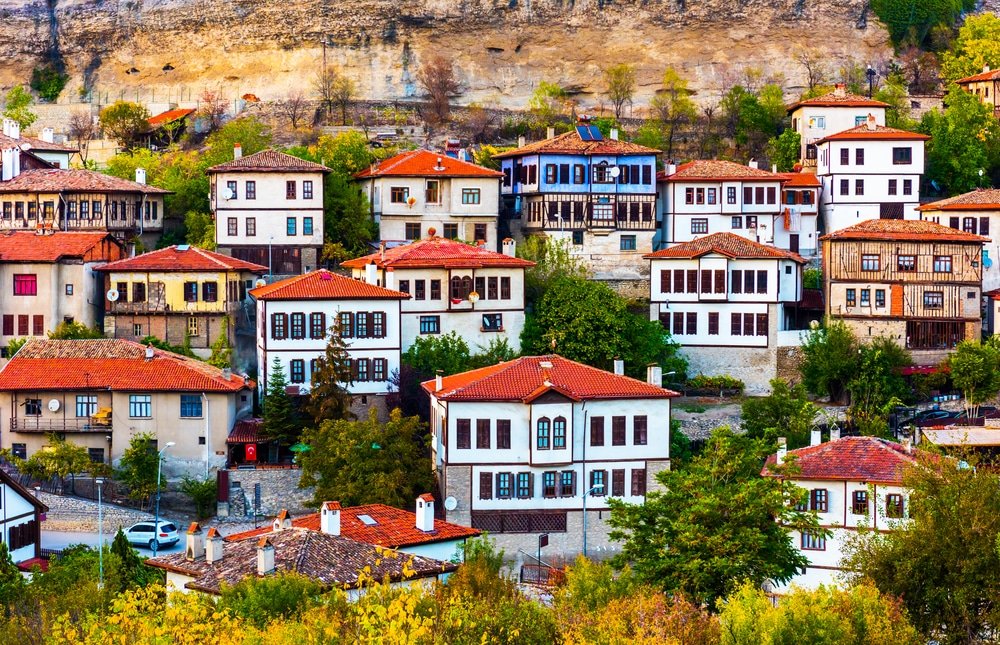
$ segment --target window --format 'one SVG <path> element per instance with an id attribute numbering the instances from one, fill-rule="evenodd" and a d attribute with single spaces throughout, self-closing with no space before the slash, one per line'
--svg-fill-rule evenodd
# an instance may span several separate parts
<path id="1" fill-rule="evenodd" d="M 737 192 L 735 187 L 729 186 L 731 187 L 727 187 L 727 204 L 736 204 L 736 200 Z"/>
<path id="2" fill-rule="evenodd" d="M 707 204 L 714 205 L 717 201 L 717 188 L 707 188 L 706 200 Z"/>
<path id="3" fill-rule="evenodd" d="M 803 532 L 801 535 L 801 550 L 816 550 L 823 551 L 826 547 L 826 539 L 823 535 L 807 532 Z"/>
<path id="4" fill-rule="evenodd" d="M 552 471 L 547 471 L 542 474 L 543 483 L 542 486 L 543 497 L 548 498 L 552 498 L 556 497 L 556 472 Z"/>
<path id="5" fill-rule="evenodd" d="M 850 161 L 850 152 L 848 148 L 844 148 L 840 150 L 840 163 L 843 165 L 849 165 Z"/>
<path id="6" fill-rule="evenodd" d="M 553 421 L 553 430 L 552 445 L 554 449 L 566 449 L 566 430 L 567 422 L 565 417 L 560 416 L 555 418 Z"/>
<path id="7" fill-rule="evenodd" d="M 864 179 L 855 179 L 855 195 L 864 195 Z"/>
<path id="8" fill-rule="evenodd" d="M 198 282 L 184 282 L 184 298 L 185 302 L 198 302 Z M 136 297 L 134 301 L 139 301 Z"/>
<path id="9" fill-rule="evenodd" d="M 573 184 L 580 184 L 584 183 L 585 169 L 583 165 L 579 164 L 575 164 L 573 167 Z"/>
<path id="10" fill-rule="evenodd" d="M 471 420 L 467 419 L 458 419 L 456 425 L 456 440 L 458 449 L 471 449 Z"/>
<path id="11" fill-rule="evenodd" d="M 691 234 L 708 234 L 708 218 L 693 218 L 691 221 Z"/>
<path id="12" fill-rule="evenodd" d="M 595 416 L 590 418 L 590 446 L 604 446 L 604 418 L 600 416 Z"/>
<path id="13" fill-rule="evenodd" d="M 479 499 L 486 499 L 484 500 L 492 499 L 492 491 L 493 477 L 492 473 L 484 472 L 479 474 Z"/>
<path id="14" fill-rule="evenodd" d="M 196 316 L 192 316 L 187 318 L 187 333 L 192 336 L 199 336 L 199 320 Z"/>
<path id="15" fill-rule="evenodd" d="M 498 313 L 492 314 L 483 314 L 482 319 L 482 331 L 487 332 L 498 332 L 503 330 L 502 314 Z"/>
<path id="16" fill-rule="evenodd" d="M 133 323 L 133 336 L 141 338 L 145 336 L 144 328 L 141 323 Z"/>
<path id="17" fill-rule="evenodd" d="M 511 420 L 501 419 L 496 421 L 496 449 L 511 449 Z"/>
<path id="18" fill-rule="evenodd" d="M 862 306 L 870 306 L 870 289 L 862 289 L 860 292 L 861 298 L 860 302 Z"/>
<path id="19" fill-rule="evenodd" d="M 550 420 L 546 417 L 541 417 L 536 424 L 536 447 L 540 450 L 548 450 L 550 446 Z"/>
<path id="20" fill-rule="evenodd" d="M 886 497 L 886 517 L 888 518 L 899 519 L 904 517 L 904 502 L 902 494 L 888 494 Z"/>
<path id="21" fill-rule="evenodd" d="M 612 446 L 621 446 L 626 444 L 626 417 L 622 416 L 614 416 L 612 419 Z"/>
<path id="22" fill-rule="evenodd" d="M 436 179 L 427 179 L 425 185 L 425 203 L 436 205 L 441 203 L 440 181 Z"/>
<path id="23" fill-rule="evenodd" d="M 463 300 L 467 299 L 472 290 L 472 279 L 468 276 L 452 276 L 450 283 L 450 297 L 457 300 Z"/>
<path id="24" fill-rule="evenodd" d="M 245 184 L 245 198 L 248 200 L 252 200 L 256 199 L 256 182 L 252 180 L 248 180 Z"/>
<path id="25" fill-rule="evenodd" d="M 864 165 L 864 148 L 857 148 L 855 151 L 855 161 L 856 165 Z"/>
<path id="26" fill-rule="evenodd" d="M 227 221 L 227 235 L 234 236 L 238 235 L 238 218 L 234 217 L 229 217 Z"/>
<path id="27" fill-rule="evenodd" d="M 324 339 L 326 332 L 326 324 L 325 320 L 326 316 L 324 312 L 314 312 L 310 314 L 310 339 Z"/>
<path id="28" fill-rule="evenodd" d="M 290 368 L 290 382 L 294 384 L 303 383 L 305 382 L 305 364 L 303 359 L 293 359 L 289 362 Z M 359 378 L 358 380 L 368 380 Z M 359 364 L 362 361 L 358 361 Z"/>
<path id="29" fill-rule="evenodd" d="M 443 237 L 446 239 L 458 239 L 458 225 L 454 223 L 444 223 L 443 226 Z"/>
<path id="30" fill-rule="evenodd" d="M 943 292 L 939 291 L 926 291 L 923 295 L 923 304 L 926 309 L 943 309 Z"/>
<path id="31" fill-rule="evenodd" d="M 746 228 L 751 229 L 757 229 L 757 216 L 753 215 L 749 215 L 745 217 Z"/>
<path id="32" fill-rule="evenodd" d="M 861 259 L 861 271 L 880 271 L 880 255 L 876 254 L 862 254 Z"/>
<path id="33" fill-rule="evenodd" d="M 501 499 L 508 499 L 512 497 L 512 473 L 497 473 L 497 497 Z"/>
<path id="34" fill-rule="evenodd" d="M 41 416 L 42 404 L 41 399 L 32 399 L 30 398 L 25 400 L 25 415 L 30 416 Z"/>
<path id="35" fill-rule="evenodd" d="M 941 256 L 934 256 L 933 261 L 933 271 L 936 273 L 952 273 L 952 256 Z"/>
<path id="36" fill-rule="evenodd" d="M 903 195 L 912 195 L 912 180 L 908 179 L 903 179 Z"/>
<path id="37" fill-rule="evenodd" d="M 3 323 L 2 331 L 3 335 L 8 336 L 14 335 L 14 315 L 10 314 L 3 314 Z"/>
<path id="38" fill-rule="evenodd" d="M 554 164 L 545 164 L 545 182 L 551 184 L 557 183 L 557 166 Z"/>
<path id="39" fill-rule="evenodd" d="M 776 204 L 776 187 L 767 187 L 767 204 Z"/>
<path id="40" fill-rule="evenodd" d="M 419 240 L 421 237 L 421 225 L 418 223 L 405 223 L 405 239 L 410 241 L 415 240 Z"/>
<path id="41" fill-rule="evenodd" d="M 420 316 L 419 326 L 420 334 L 440 334 L 440 316 Z"/>
<path id="42" fill-rule="evenodd" d="M 151 395 L 129 395 L 129 414 L 130 418 L 151 418 Z"/>
<path id="43" fill-rule="evenodd" d="M 751 270 L 745 270 L 744 273 L 744 279 L 743 292 L 747 294 L 755 293 L 755 272 Z"/>
<path id="44" fill-rule="evenodd" d="M 256 235 L 256 217 L 248 217 L 245 223 L 246 231 L 246 235 L 251 237 Z"/>
<path id="45" fill-rule="evenodd" d="M 372 380 L 382 382 L 387 380 L 387 359 L 381 358 L 375 358 L 373 361 L 373 376 Z"/>
<path id="46" fill-rule="evenodd" d="M 313 180 L 303 180 L 303 199 L 313 199 Z"/>
<path id="47" fill-rule="evenodd" d="M 621 497 L 624 496 L 625 486 L 625 469 L 614 469 L 612 472 L 612 483 L 611 496 Z"/>
<path id="48" fill-rule="evenodd" d="M 227 181 L 226 186 L 228 193 L 232 196 L 228 199 L 238 199 L 238 188 L 237 181 Z"/>
<path id="49" fill-rule="evenodd" d="M 705 203 L 705 188 L 697 188 L 695 192 L 696 192 L 696 204 L 700 205 Z"/>
<path id="50" fill-rule="evenodd" d="M 916 256 L 910 255 L 900 255 L 897 259 L 897 270 L 903 272 L 911 272 L 916 270 Z"/>
<path id="51" fill-rule="evenodd" d="M 743 228 L 743 220 L 742 216 L 731 216 L 731 229 L 739 229 Z"/>
<path id="52" fill-rule="evenodd" d="M 719 312 L 709 312 L 708 317 L 708 335 L 719 335 Z"/>
<path id="53" fill-rule="evenodd" d="M 636 251 L 636 235 L 622 235 L 620 238 L 620 251 Z"/>
<path id="54" fill-rule="evenodd" d="M 12 443 L 12 453 L 16 456 L 22 459 L 27 459 L 26 444 L 22 443 Z"/>
<path id="55" fill-rule="evenodd" d="M 369 338 L 369 316 L 367 312 L 355 312 L 355 336 L 358 338 Z"/>
<path id="56" fill-rule="evenodd" d="M 856 515 L 864 515 L 868 513 L 868 491 L 854 491 L 852 494 L 852 513 Z"/>
<path id="57" fill-rule="evenodd" d="M 409 187 L 390 187 L 390 203 L 407 203 L 409 196 Z"/>
<path id="58" fill-rule="evenodd" d="M 563 184 L 568 184 L 570 175 L 570 168 L 569 164 L 559 164 L 559 174 L 558 183 Z"/>
<path id="59" fill-rule="evenodd" d="M 972 217 L 965 217 L 962 221 L 962 230 L 965 232 L 975 234 L 977 229 L 977 222 L 976 218 Z"/>
<path id="60" fill-rule="evenodd" d="M 286 199 L 292 200 L 296 199 L 296 183 L 293 179 L 286 182 Z"/>
<path id="61" fill-rule="evenodd" d="M 607 471 L 601 470 L 592 470 L 590 476 L 590 484 L 591 496 L 603 496 L 607 495 Z"/>
<path id="62" fill-rule="evenodd" d="M 691 335 L 697 334 L 697 312 L 686 312 L 686 334 Z"/>
<path id="63" fill-rule="evenodd" d="M 185 418 L 202 418 L 202 399 L 200 395 L 181 394 L 180 399 L 180 417 Z"/>
<path id="64" fill-rule="evenodd" d="M 478 188 L 462 188 L 462 204 L 467 205 L 476 205 L 480 204 L 481 196 L 481 190 Z"/>
<path id="65" fill-rule="evenodd" d="M 634 445 L 647 445 L 648 436 L 647 429 L 648 420 L 646 415 L 636 415 L 633 420 L 633 441 Z"/>
<path id="66" fill-rule="evenodd" d="M 271 325 L 272 339 L 279 340 L 287 338 L 287 322 L 288 316 L 284 313 L 273 313 L 271 316 Z"/>
<path id="67" fill-rule="evenodd" d="M 743 270 L 733 270 L 731 274 L 731 287 L 732 293 L 737 294 L 742 293 L 743 274 Z"/>
<path id="68" fill-rule="evenodd" d="M 37 278 L 35 274 L 14 274 L 13 279 L 13 295 L 18 296 L 37 296 Z"/>
<path id="69" fill-rule="evenodd" d="M 79 206 L 81 219 L 89 219 L 89 202 L 85 200 L 81 200 Z M 33 214 L 34 209 L 32 208 L 33 204 L 29 203 L 29 217 L 33 217 L 32 212 Z"/>
<path id="70" fill-rule="evenodd" d="M 631 495 L 636 496 L 643 496 L 646 492 L 646 469 L 632 469 L 631 474 Z"/>
<path id="71" fill-rule="evenodd" d="M 32 315 L 32 335 L 37 336 L 41 336 L 45 334 L 44 315 Z"/>
<path id="72" fill-rule="evenodd" d="M 430 280 L 430 300 L 441 300 L 441 281 L 438 279 Z"/>
<path id="73" fill-rule="evenodd" d="M 845 298 L 847 307 L 852 307 L 856 306 L 856 290 L 852 288 L 846 289 L 846 294 Z"/>
<path id="74" fill-rule="evenodd" d="M 303 218 L 303 222 L 302 231 L 303 235 L 313 235 L 313 218 L 308 216 Z"/>
<path id="75" fill-rule="evenodd" d="M 141 282 L 137 282 L 132 284 L 132 301 L 137 303 L 146 301 L 146 284 Z M 127 288 L 120 288 L 118 293 L 127 295 Z M 190 283 L 194 285 L 195 299 L 197 295 L 197 283 Z M 120 286 L 124 287 L 127 283 L 120 283 Z"/>
<path id="76" fill-rule="evenodd" d="M 520 473 L 517 473 L 517 497 L 520 499 L 527 499 L 533 497 L 533 474 L 529 472 L 524 472 Z"/>
<path id="77" fill-rule="evenodd" d="M 885 289 L 875 289 L 875 308 L 885 308 Z"/>
<path id="78" fill-rule="evenodd" d="M 888 195 L 897 195 L 897 179 L 888 179 Z"/>
<path id="79" fill-rule="evenodd" d="M 614 179 L 611 175 L 610 167 L 606 162 L 602 162 L 593 166 L 593 183 L 613 183 Z"/>
<path id="80" fill-rule="evenodd" d="M 489 419 L 477 419 L 476 428 L 476 445 L 477 449 L 490 449 L 491 445 L 491 424 Z"/>
<path id="81" fill-rule="evenodd" d="M 849 195 L 849 179 L 840 179 L 840 195 Z"/>
<path id="82" fill-rule="evenodd" d="M 989 235 L 989 229 L 990 231 L 989 222 L 989 216 L 984 216 L 979 218 L 979 234 L 984 236 Z"/>
<path id="83" fill-rule="evenodd" d="M 295 217 L 286 217 L 286 234 L 290 236 L 295 236 L 297 233 L 297 221 Z"/>
<path id="84" fill-rule="evenodd" d="M 560 474 L 560 479 L 559 496 L 564 497 L 574 497 L 576 494 L 575 477 L 576 473 L 573 471 L 562 471 Z"/>
<path id="85" fill-rule="evenodd" d="M 18 219 L 24 219 L 24 203 L 19 201 L 15 203 L 15 217 Z M 76 219 L 76 202 L 67 202 L 68 210 L 68 215 L 69 219 Z"/>
<path id="86" fill-rule="evenodd" d="M 202 300 L 205 302 L 216 302 L 218 299 L 218 282 L 204 282 L 202 285 Z"/>
<path id="87" fill-rule="evenodd" d="M 753 188 L 746 186 L 743 189 L 743 200 L 744 204 L 753 204 Z"/>
<path id="88" fill-rule="evenodd" d="M 290 319 L 291 339 L 305 339 L 305 314 L 301 312 L 295 312 L 290 314 Z"/>
<path id="89" fill-rule="evenodd" d="M 909 147 L 894 147 L 892 152 L 893 164 L 896 165 L 907 165 L 912 164 L 912 149 Z"/>
<path id="90" fill-rule="evenodd" d="M 88 418 L 95 414 L 97 409 L 97 395 L 76 395 L 76 416 L 79 418 Z"/>
<path id="91" fill-rule="evenodd" d="M 426 280 L 414 280 L 414 300 L 424 300 L 426 296 L 426 288 L 425 290 Z M 406 288 L 405 292 L 409 293 L 409 281 L 400 281 L 401 289 L 405 282 Z"/>
<path id="92" fill-rule="evenodd" d="M 583 245 L 584 241 L 584 231 L 580 230 L 574 230 L 572 236 L 572 244 L 578 246 Z"/>
<path id="93" fill-rule="evenodd" d="M 756 275 L 756 292 L 763 294 L 767 293 L 768 287 L 768 275 L 766 270 L 757 270 Z"/>
<path id="94" fill-rule="evenodd" d="M 354 336 L 353 323 L 353 314 L 349 312 L 341 312 L 339 315 L 339 333 L 342 338 L 350 338 Z"/>

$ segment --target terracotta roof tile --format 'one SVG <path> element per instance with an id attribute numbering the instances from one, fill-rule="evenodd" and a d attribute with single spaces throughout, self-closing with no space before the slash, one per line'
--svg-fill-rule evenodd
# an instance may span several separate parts
<path id="1" fill-rule="evenodd" d="M 185 109 L 181 108 L 166 111 L 149 118 L 148 121 L 149 126 L 154 129 L 160 126 L 186 117 L 194 113 L 196 111 L 191 108 Z"/>
<path id="2" fill-rule="evenodd" d="M 814 173 L 806 172 L 788 172 L 786 173 L 777 173 L 783 177 L 784 181 L 783 187 L 821 187 L 822 185 Z"/>
<path id="3" fill-rule="evenodd" d="M 234 392 L 253 387 L 253 381 L 233 373 L 227 379 L 222 370 L 199 360 L 156 349 L 151 360 L 145 358 L 146 347 L 138 343 L 121 339 L 69 340 L 32 339 L 28 341 L 0 371 L 0 391 L 89 390 L 134 391 Z"/>
<path id="4" fill-rule="evenodd" d="M 916 210 L 923 211 L 953 210 L 958 211 L 971 210 L 975 211 L 990 210 L 1000 210 L 1000 188 L 978 189 L 959 195 L 919 206 Z"/>
<path id="5" fill-rule="evenodd" d="M 547 392 L 554 390 L 574 400 L 603 399 L 630 399 L 666 398 L 678 396 L 678 393 L 629 377 L 618 375 L 555 355 L 523 357 L 482 368 L 444 377 L 441 389 L 436 391 L 436 379 L 421 383 L 424 389 L 439 400 L 454 401 L 530 401 Z"/>
<path id="6" fill-rule="evenodd" d="M 524 268 L 534 266 L 533 262 L 499 253 L 480 247 L 440 237 L 430 237 L 368 255 L 343 262 L 342 266 L 346 268 L 361 268 L 373 262 L 380 268 L 478 267 L 513 267 Z"/>
<path id="7" fill-rule="evenodd" d="M 663 181 L 714 181 L 737 180 L 784 181 L 782 176 L 768 171 L 729 161 L 721 160 L 695 160 L 679 165 L 674 174 L 668 175 L 661 173 L 657 178 Z"/>
<path id="8" fill-rule="evenodd" d="M 633 143 L 619 140 L 605 139 L 598 141 L 583 141 L 575 130 L 561 134 L 553 138 L 530 143 L 522 147 L 495 155 L 495 159 L 543 153 L 548 154 L 619 155 L 657 155 L 661 151 Z"/>
<path id="9" fill-rule="evenodd" d="M 312 579 L 327 587 L 356 588 L 361 584 L 359 577 L 363 571 L 374 580 L 388 579 L 394 582 L 432 577 L 456 570 L 456 564 L 377 547 L 340 536 L 329 535 L 316 531 L 292 528 L 270 533 L 259 542 L 249 539 L 226 544 L 221 559 L 211 564 L 206 562 L 203 555 L 195 560 L 188 560 L 184 552 L 147 560 L 145 564 L 195 578 L 185 586 L 191 589 L 219 595 L 223 584 L 233 585 L 248 577 L 257 577 L 257 550 L 259 546 L 274 546 L 275 573 L 293 571 Z M 404 569 L 410 569 L 413 575 L 408 578 Z"/>
<path id="10" fill-rule="evenodd" d="M 17 177 L 5 182 L 0 182 L 0 193 L 78 192 L 121 193 L 166 194 L 172 192 L 154 186 L 139 183 L 88 170 L 47 168 L 22 171 Z"/>
<path id="11" fill-rule="evenodd" d="M 372 167 L 358 173 L 354 176 L 359 179 L 388 176 L 425 177 L 478 177 L 499 178 L 503 176 L 500 172 L 441 154 L 422 149 L 407 151 L 385 160 Z"/>
<path id="12" fill-rule="evenodd" d="M 68 144 L 51 143 L 32 137 L 20 136 L 17 140 L 0 133 L 0 149 L 8 149 L 16 147 L 24 151 L 57 152 L 63 152 L 72 153 L 79 152 L 79 149 Z"/>
<path id="13" fill-rule="evenodd" d="M 867 124 L 863 124 L 825 137 L 814 142 L 818 145 L 828 141 L 847 140 L 908 140 L 925 141 L 931 138 L 927 135 L 879 125 L 872 131 Z"/>
<path id="14" fill-rule="evenodd" d="M 931 241 L 981 243 L 988 241 L 986 238 L 928 221 L 920 220 L 875 219 L 864 221 L 849 227 L 821 236 L 820 240 L 889 240 L 912 241 Z"/>
<path id="15" fill-rule="evenodd" d="M 753 241 L 739 235 L 728 232 L 718 232 L 651 253 L 643 256 L 648 259 L 669 258 L 696 258 L 709 253 L 715 252 L 732 258 L 749 259 L 761 258 L 790 259 L 800 263 L 805 263 L 804 259 L 797 254 Z"/>
<path id="16" fill-rule="evenodd" d="M 1000 80 L 1000 70 L 984 70 L 984 71 L 974 75 L 956 80 L 955 83 L 960 84 L 970 84 L 968 83 L 996 80 Z"/>
<path id="17" fill-rule="evenodd" d="M 886 108 L 890 106 L 887 103 L 875 100 L 862 96 L 845 92 L 839 92 L 835 91 L 816 97 L 799 101 L 787 107 L 789 113 L 800 107 L 806 106 L 817 107 L 879 107 Z"/>
<path id="18" fill-rule="evenodd" d="M 247 418 L 239 420 L 235 423 L 226 440 L 227 444 L 264 443 L 268 443 L 273 440 L 263 436 L 263 418 Z"/>
<path id="19" fill-rule="evenodd" d="M 328 271 L 323 268 L 306 274 L 289 278 L 267 285 L 252 289 L 249 293 L 258 300 L 340 300 L 363 299 L 409 299 L 409 294 L 392 290 Z"/>
<path id="20" fill-rule="evenodd" d="M 271 149 L 267 149 L 244 157 L 210 167 L 207 173 L 228 172 L 278 172 L 289 171 L 330 173 L 330 169 L 322 165 Z"/>
<path id="21" fill-rule="evenodd" d="M 342 508 L 338 502 L 325 502 L 329 510 L 340 510 L 341 536 L 364 543 L 387 548 L 404 548 L 424 544 L 463 539 L 480 535 L 480 530 L 445 521 L 435 519 L 433 532 L 425 532 L 416 528 L 416 516 L 413 512 L 381 504 L 372 504 Z M 320 513 L 313 513 L 292 520 L 293 527 L 315 531 L 321 531 Z M 272 526 L 267 526 L 227 536 L 227 541 L 237 541 L 272 533 Z M 367 515 L 375 524 L 367 524 L 358 518 Z"/>
<path id="22" fill-rule="evenodd" d="M 851 436 L 809 447 L 788 451 L 788 457 L 794 457 L 799 471 L 788 478 L 807 480 L 841 480 L 889 484 L 902 484 L 905 468 L 916 463 L 917 459 L 900 444 L 875 437 Z M 775 476 L 768 468 L 776 463 L 776 455 L 770 455 L 762 472 L 762 476 Z"/>
<path id="23" fill-rule="evenodd" d="M 7 231 L 0 234 L 0 262 L 33 262 L 54 263 L 66 258 L 80 258 L 91 263 L 112 260 L 122 257 L 125 253 L 122 244 L 107 232 L 80 232 L 56 231 L 42 235 L 29 231 Z"/>
<path id="24" fill-rule="evenodd" d="M 268 272 L 267 267 L 196 247 L 184 245 L 173 245 L 134 257 L 121 260 L 97 267 L 98 271 L 161 271 L 165 272 L 178 271 L 245 271 L 263 274 Z"/>

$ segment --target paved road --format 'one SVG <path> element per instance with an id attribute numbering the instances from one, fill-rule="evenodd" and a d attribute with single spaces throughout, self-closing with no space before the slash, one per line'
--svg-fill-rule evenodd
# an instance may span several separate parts
<path id="1" fill-rule="evenodd" d="M 85 544 L 89 546 L 97 546 L 99 542 L 99 533 L 78 532 L 46 531 L 42 530 L 42 548 L 49 549 L 62 549 L 74 544 Z M 184 540 L 180 539 L 175 545 L 159 549 L 158 555 L 162 555 L 181 552 L 184 550 Z M 136 549 L 142 557 L 152 557 L 151 549 L 136 546 Z M 115 534 L 104 534 L 105 543 L 110 544 Z"/>

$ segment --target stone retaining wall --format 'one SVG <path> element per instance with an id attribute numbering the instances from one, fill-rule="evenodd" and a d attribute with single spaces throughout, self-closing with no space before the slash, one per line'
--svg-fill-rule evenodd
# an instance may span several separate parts
<path id="1" fill-rule="evenodd" d="M 315 512 L 319 509 L 313 508 L 310 502 L 315 492 L 314 488 L 300 489 L 298 485 L 301 475 L 301 469 L 265 469 L 247 470 L 229 469 L 230 490 L 228 510 L 220 504 L 219 517 L 239 517 L 252 516 L 253 510 L 255 484 L 261 484 L 261 504 L 258 513 L 268 516 L 273 516 L 283 509 L 288 510 L 293 516 Z"/>
<path id="2" fill-rule="evenodd" d="M 39 492 L 37 497 L 49 507 L 42 529 L 52 531 L 83 532 L 98 532 L 98 504 L 94 501 L 86 500 L 74 497 L 60 496 Z M 152 519 L 154 515 L 104 502 L 100 511 L 103 517 L 103 529 L 105 533 L 113 534 L 121 527 L 126 527 L 140 521 Z"/>

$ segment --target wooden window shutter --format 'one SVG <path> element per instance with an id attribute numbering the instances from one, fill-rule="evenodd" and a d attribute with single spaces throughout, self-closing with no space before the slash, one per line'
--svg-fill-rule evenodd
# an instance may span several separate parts
<path id="1" fill-rule="evenodd" d="M 698 279 L 697 270 L 691 269 L 687 269 L 687 286 L 686 291 L 689 293 L 698 293 Z"/>
<path id="2" fill-rule="evenodd" d="M 700 292 L 703 294 L 711 293 L 712 289 L 712 271 L 704 269 L 701 272 L 701 279 Z"/>
<path id="3" fill-rule="evenodd" d="M 731 287 L 734 294 L 738 294 L 742 292 L 742 270 L 733 270 L 732 273 Z"/>
<path id="4" fill-rule="evenodd" d="M 666 293 L 671 293 L 671 274 L 670 270 L 660 270 L 660 288 L 661 292 Z"/>
<path id="5" fill-rule="evenodd" d="M 489 500 L 493 498 L 492 489 L 493 477 L 492 473 L 480 473 L 479 495 L 479 499 Z"/>
<path id="6" fill-rule="evenodd" d="M 529 499 L 534 497 L 534 483 L 535 477 L 534 473 L 527 473 L 528 485 L 528 495 Z"/>
<path id="7" fill-rule="evenodd" d="M 742 335 L 742 315 L 739 313 L 731 313 L 731 335 L 736 336 Z"/>
<path id="8" fill-rule="evenodd" d="M 676 293 L 684 293 L 684 269 L 674 269 L 674 285 Z"/>
<path id="9" fill-rule="evenodd" d="M 715 270 L 714 277 L 714 292 L 717 294 L 724 294 L 726 290 L 725 285 L 725 270 Z"/>
<path id="10" fill-rule="evenodd" d="M 757 270 L 757 293 L 766 293 L 768 286 L 768 274 L 766 270 Z"/>

